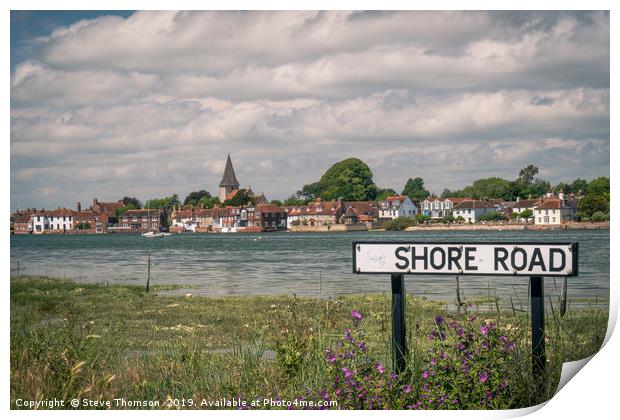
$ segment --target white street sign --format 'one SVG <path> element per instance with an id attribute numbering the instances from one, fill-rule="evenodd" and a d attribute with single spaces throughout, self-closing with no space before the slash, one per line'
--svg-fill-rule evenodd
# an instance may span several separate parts
<path id="1" fill-rule="evenodd" d="M 578 272 L 578 243 L 434 243 L 412 242 L 393 243 L 379 242 L 353 242 L 353 273 L 412 274 L 495 275 L 530 276 L 576 276 Z"/>

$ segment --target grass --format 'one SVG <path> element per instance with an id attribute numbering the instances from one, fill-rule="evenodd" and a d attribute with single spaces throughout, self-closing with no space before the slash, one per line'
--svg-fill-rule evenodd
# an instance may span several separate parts
<path id="1" fill-rule="evenodd" d="M 159 295 L 157 285 L 147 294 L 142 287 L 78 284 L 68 280 L 33 277 L 11 278 L 11 405 L 19 409 L 15 402 L 19 398 L 28 400 L 86 398 L 94 400 L 110 400 L 123 397 L 127 400 L 156 401 L 165 406 L 175 399 L 210 400 L 239 397 L 243 399 L 292 397 L 329 386 L 331 372 L 324 351 L 340 340 L 354 309 L 364 314 L 364 332 L 369 355 L 387 366 L 391 364 L 390 295 L 353 295 L 331 299 L 305 298 L 285 296 L 256 296 L 215 298 Z M 513 398 L 505 407 L 522 407 L 541 402 L 551 397 L 558 381 L 562 362 L 591 356 L 599 349 L 605 335 L 608 313 L 603 309 L 569 310 L 562 319 L 549 305 L 546 319 L 548 370 L 544 393 L 532 382 L 529 363 L 529 316 L 525 312 L 480 310 L 479 317 L 493 322 L 516 337 L 517 350 L 514 356 L 514 374 L 520 376 Z M 406 307 L 408 343 L 411 350 L 408 373 L 414 383 L 431 344 L 426 337 L 433 329 L 435 316 L 441 314 L 452 319 L 463 319 L 465 315 L 447 311 L 445 303 L 409 296 Z M 469 312 L 478 312 L 474 305 Z"/>

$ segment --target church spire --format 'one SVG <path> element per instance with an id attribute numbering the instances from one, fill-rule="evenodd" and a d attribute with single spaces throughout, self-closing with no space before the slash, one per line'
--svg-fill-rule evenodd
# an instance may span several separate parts
<path id="1" fill-rule="evenodd" d="M 238 189 L 240 185 L 236 178 L 231 159 L 228 153 L 227 161 L 225 167 L 224 173 L 221 181 L 218 187 L 232 187 L 232 189 Z"/>

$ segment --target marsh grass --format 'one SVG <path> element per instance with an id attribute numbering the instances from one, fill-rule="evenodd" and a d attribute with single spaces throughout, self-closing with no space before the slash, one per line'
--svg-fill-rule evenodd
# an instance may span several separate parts
<path id="1" fill-rule="evenodd" d="M 369 357 L 387 367 L 391 366 L 390 294 L 342 296 L 336 299 L 303 298 L 292 296 L 259 296 L 212 298 L 158 295 L 165 289 L 154 286 L 147 295 L 142 287 L 98 284 L 78 284 L 67 280 L 33 277 L 11 279 L 11 404 L 14 409 L 16 399 L 69 398 L 157 400 L 163 403 L 172 398 L 212 399 L 231 398 L 295 398 L 327 387 L 332 379 L 324 351 L 343 339 L 343 330 L 350 324 L 352 309 L 364 314 L 363 328 Z M 512 384 L 510 398 L 502 401 L 499 408 L 523 407 L 539 403 L 551 397 L 559 380 L 562 362 L 588 357 L 599 349 L 606 332 L 608 312 L 601 308 L 569 309 L 563 318 L 558 316 L 556 304 L 547 304 L 546 328 L 548 367 L 544 385 L 532 379 L 530 360 L 530 317 L 522 307 L 502 310 L 496 299 L 489 295 L 470 302 L 467 315 L 447 310 L 447 303 L 407 295 L 406 314 L 409 360 L 407 371 L 402 377 L 415 387 L 420 385 L 420 372 L 427 361 L 433 344 L 427 339 L 438 313 L 459 321 L 473 314 L 511 335 L 516 343 L 511 365 Z"/>

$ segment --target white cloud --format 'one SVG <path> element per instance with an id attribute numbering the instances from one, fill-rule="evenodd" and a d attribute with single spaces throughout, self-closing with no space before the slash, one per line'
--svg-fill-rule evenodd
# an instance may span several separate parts
<path id="1" fill-rule="evenodd" d="M 81 21 L 38 39 L 37 54 L 18 64 L 11 78 L 11 126 L 12 200 L 27 206 L 69 205 L 95 197 L 113 199 L 129 194 L 143 199 L 174 192 L 182 195 L 203 187 L 215 194 L 227 152 L 232 155 L 239 181 L 273 198 L 283 198 L 316 179 L 335 161 L 355 155 L 369 163 L 379 185 L 401 189 L 407 177 L 423 176 L 432 190 L 462 187 L 479 177 L 495 175 L 513 178 L 521 167 L 534 162 L 551 181 L 597 176 L 609 172 L 609 17 L 607 13 L 411 12 L 138 12 L 126 19 L 110 16 Z M 50 191 L 50 180 L 59 188 Z"/>

